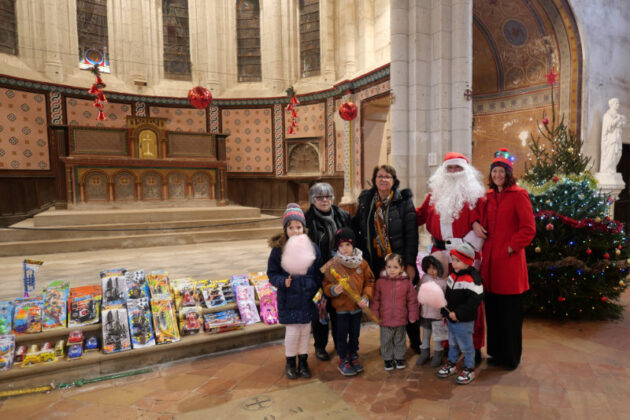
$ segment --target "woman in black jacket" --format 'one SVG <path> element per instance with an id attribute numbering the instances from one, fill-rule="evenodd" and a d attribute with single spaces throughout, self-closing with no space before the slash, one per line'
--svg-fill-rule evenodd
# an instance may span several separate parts
<path id="1" fill-rule="evenodd" d="M 305 214 L 307 233 L 309 237 L 320 249 L 322 258 L 322 263 L 326 263 L 332 256 L 332 252 L 335 248 L 335 232 L 342 228 L 351 226 L 351 221 L 349 213 L 333 204 L 335 197 L 333 187 L 327 183 L 320 182 L 312 185 L 309 192 L 310 207 Z M 329 333 L 329 325 L 335 332 L 336 318 L 336 313 L 330 302 L 326 297 L 322 295 L 322 301 L 318 303 L 320 315 L 318 319 L 313 320 L 312 325 L 316 358 L 325 361 L 330 359 L 326 349 Z M 333 341 L 336 338 L 333 333 Z"/>
<path id="2" fill-rule="evenodd" d="M 406 266 L 406 271 L 416 286 L 419 279 L 416 267 L 416 260 L 418 252 L 418 229 L 415 208 L 412 198 L 412 192 L 408 189 L 399 190 L 399 182 L 394 168 L 389 165 L 382 165 L 374 168 L 372 179 L 373 188 L 362 191 L 358 199 L 358 206 L 357 211 L 352 221 L 358 244 L 375 275 L 379 275 L 384 267 L 384 257 L 391 252 L 402 255 Z M 407 331 L 412 349 L 419 354 L 420 339 L 418 322 L 407 324 Z"/>

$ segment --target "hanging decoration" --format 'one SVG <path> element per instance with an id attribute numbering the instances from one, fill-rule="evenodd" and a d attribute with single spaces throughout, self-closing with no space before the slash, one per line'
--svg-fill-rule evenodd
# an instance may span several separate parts
<path id="1" fill-rule="evenodd" d="M 297 112 L 295 106 L 300 104 L 299 100 L 298 100 L 293 86 L 292 86 L 285 90 L 290 99 L 289 105 L 286 107 L 286 111 L 291 113 L 291 122 L 288 129 L 288 134 L 295 134 L 295 128 L 297 124 Z"/>
<path id="2" fill-rule="evenodd" d="M 358 113 L 358 109 L 356 105 L 350 101 L 344 103 L 343 102 L 339 108 L 339 114 L 341 118 L 347 121 L 351 121 L 355 119 L 356 118 Z"/>
<path id="3" fill-rule="evenodd" d="M 107 119 L 103 111 L 104 103 L 108 103 L 103 90 L 106 86 L 101 77 L 99 64 L 94 64 L 91 71 L 96 76 L 96 80 L 88 92 L 91 95 L 95 96 L 93 106 L 99 110 L 98 114 L 96 119 L 101 121 Z"/>
<path id="4" fill-rule="evenodd" d="M 209 107 L 212 101 L 212 96 L 211 92 L 207 89 L 199 85 L 189 90 L 188 95 L 188 100 L 191 105 L 196 108 L 200 109 L 204 109 Z"/>

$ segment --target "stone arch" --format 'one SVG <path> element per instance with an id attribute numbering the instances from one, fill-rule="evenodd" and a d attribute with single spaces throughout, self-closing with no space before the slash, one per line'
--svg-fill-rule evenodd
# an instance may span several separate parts
<path id="1" fill-rule="evenodd" d="M 114 201 L 132 201 L 136 199 L 136 185 L 137 179 L 135 175 L 128 170 L 121 170 L 114 174 L 113 180 L 114 196 Z"/>
<path id="2" fill-rule="evenodd" d="M 186 190 L 187 184 L 187 180 L 186 176 L 182 173 L 177 171 L 172 171 L 167 176 L 168 200 L 174 200 L 185 199 L 187 195 Z"/>
<path id="3" fill-rule="evenodd" d="M 107 176 L 104 172 L 97 170 L 93 170 L 88 172 L 84 175 L 83 182 L 85 194 L 85 202 L 94 201 L 109 201 L 108 188 L 109 180 Z"/>
<path id="4" fill-rule="evenodd" d="M 321 173 L 320 164 L 320 158 L 318 149 L 313 145 L 309 143 L 301 143 L 293 145 L 289 150 L 287 159 L 288 163 L 288 173 Z"/>
<path id="5" fill-rule="evenodd" d="M 141 192 L 142 200 L 161 200 L 162 196 L 162 190 L 163 180 L 159 173 L 152 171 L 147 171 L 141 174 Z"/>

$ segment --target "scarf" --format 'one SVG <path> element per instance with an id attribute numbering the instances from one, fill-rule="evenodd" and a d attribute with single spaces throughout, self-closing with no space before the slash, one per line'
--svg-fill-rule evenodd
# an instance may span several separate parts
<path id="1" fill-rule="evenodd" d="M 380 196 L 377 191 L 373 199 L 373 204 L 375 207 L 374 219 L 375 235 L 372 246 L 377 252 L 378 257 L 382 258 L 392 252 L 388 234 L 387 222 L 388 208 L 394 193 L 393 189 L 388 196 L 383 200 L 380 199 Z"/>
<path id="2" fill-rule="evenodd" d="M 335 233 L 338 229 L 338 228 L 334 219 L 334 214 L 332 206 L 328 214 L 323 213 L 318 210 L 314 205 L 313 207 L 314 213 L 317 219 L 323 224 L 324 228 L 324 232 L 321 232 L 323 235 L 318 244 L 321 250 L 325 248 L 322 245 L 322 241 L 327 238 L 327 249 L 325 249 L 327 255 L 322 255 L 325 262 L 331 257 L 331 252 L 335 247 Z"/>
<path id="3" fill-rule="evenodd" d="M 345 267 L 352 269 L 356 268 L 360 266 L 363 260 L 362 251 L 355 247 L 351 255 L 350 256 L 346 256 L 339 253 L 336 254 L 336 257 L 341 264 Z"/>

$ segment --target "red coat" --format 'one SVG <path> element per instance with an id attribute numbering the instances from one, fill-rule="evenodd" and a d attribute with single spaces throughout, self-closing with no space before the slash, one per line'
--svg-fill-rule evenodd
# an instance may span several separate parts
<path id="1" fill-rule="evenodd" d="M 415 322 L 419 316 L 419 306 L 416 295 L 417 293 L 406 273 L 398 277 L 390 278 L 383 272 L 376 283 L 374 297 L 370 304 L 370 309 L 381 319 L 380 326 L 395 327 L 407 325 L 408 322 Z"/>
<path id="2" fill-rule="evenodd" d="M 483 224 L 487 229 L 488 236 L 483 247 L 482 274 L 485 292 L 504 295 L 511 294 L 521 294 L 529 289 L 525 247 L 530 244 L 536 233 L 536 227 L 531 204 L 527 191 L 515 185 L 506 188 L 500 193 L 492 190 L 486 193 L 487 201 Z M 508 255 L 508 245 L 514 252 Z"/>
<path id="3" fill-rule="evenodd" d="M 481 197 L 477 202 L 473 210 L 466 204 L 459 213 L 459 217 L 452 222 L 452 236 L 448 236 L 444 239 L 440 220 L 440 216 L 436 211 L 433 205 L 430 205 L 431 194 L 428 194 L 422 205 L 416 209 L 418 227 L 426 223 L 426 230 L 435 238 L 441 240 L 451 238 L 462 238 L 468 234 L 472 230 L 472 226 L 475 221 L 481 222 L 485 197 Z"/>

